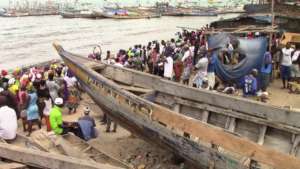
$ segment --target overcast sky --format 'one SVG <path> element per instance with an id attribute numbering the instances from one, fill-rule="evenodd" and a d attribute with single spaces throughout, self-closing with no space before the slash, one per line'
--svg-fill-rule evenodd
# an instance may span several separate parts
<path id="1" fill-rule="evenodd" d="M 165 1 L 163 0 L 107 0 L 113 2 L 118 2 L 122 4 L 128 4 L 133 5 L 138 3 L 147 4 L 153 4 L 157 1 Z M 105 0 L 79 0 L 79 2 L 90 2 L 96 4 L 100 4 Z M 9 3 L 9 0 L 0 0 L 0 7 L 7 7 Z M 226 1 L 234 1 L 239 2 L 246 1 L 248 0 L 210 0 L 215 2 L 220 1 L 218 2 L 226 3 Z M 188 1 L 201 2 L 201 4 L 206 5 L 208 0 L 186 0 Z M 51 1 L 62 2 L 74 2 L 74 0 L 53 0 Z M 45 2 L 49 0 L 47 0 L 27 0 L 30 2 Z M 185 0 L 170 0 L 170 1 L 174 2 L 175 1 L 187 1 Z M 25 0 L 11 0 L 12 2 L 15 1 L 21 1 L 25 2 Z M 164 0 L 167 1 L 169 1 L 168 0 Z"/>

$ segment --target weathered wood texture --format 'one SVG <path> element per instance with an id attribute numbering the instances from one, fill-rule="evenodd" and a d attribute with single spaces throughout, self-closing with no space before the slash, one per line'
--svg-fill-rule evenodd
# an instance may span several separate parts
<path id="1" fill-rule="evenodd" d="M 163 79 L 159 77 L 151 75 L 141 72 L 129 69 L 121 68 L 109 65 L 101 72 L 106 77 L 130 85 L 134 85 L 146 88 L 148 88 L 165 93 L 182 98 L 192 100 L 219 107 L 239 112 L 264 119 L 274 122 L 284 124 L 291 126 L 300 127 L 300 113 L 296 111 L 269 105 L 260 102 L 252 101 L 247 99 L 239 98 L 223 94 L 217 93 L 213 93 L 209 91 L 192 88 L 187 86 Z"/>
<path id="2" fill-rule="evenodd" d="M 164 134 L 170 134 L 177 130 L 187 133 L 193 138 L 197 137 L 200 140 L 208 143 L 212 143 L 226 150 L 246 157 L 250 157 L 259 162 L 281 169 L 298 169 L 300 165 L 300 160 L 296 158 L 264 147 L 245 139 L 233 135 L 219 128 L 203 123 L 199 121 L 177 113 L 147 101 L 123 90 L 112 82 L 81 64 L 83 60 L 82 58 L 73 57 L 72 54 L 65 52 L 61 49 L 58 50 L 66 63 L 86 87 L 89 94 L 93 96 L 96 103 L 111 110 L 110 115 L 119 120 L 121 115 L 126 117 L 122 124 L 126 125 L 129 122 L 136 126 L 131 128 L 132 130 L 140 130 L 136 133 L 143 135 L 148 139 L 157 138 L 156 142 L 161 141 L 166 145 L 175 150 L 183 157 L 189 160 L 196 161 L 200 164 L 207 164 L 207 160 L 212 159 L 209 158 L 203 161 L 203 155 L 198 152 L 199 145 L 188 138 L 188 143 L 182 144 L 177 141 L 182 140 L 182 136 L 175 138 L 171 138 L 163 139 Z M 135 85 L 139 83 L 150 86 L 154 89 L 168 93 L 175 93 L 175 95 L 185 98 L 190 98 L 204 100 L 208 102 L 220 104 L 225 106 L 217 97 L 223 97 L 222 102 L 228 102 L 228 106 L 242 111 L 244 105 L 247 111 L 250 111 L 249 106 L 255 106 L 259 107 L 257 115 L 262 116 L 263 110 L 269 110 L 268 106 L 261 104 L 256 105 L 256 103 L 243 100 L 240 104 L 238 99 L 216 94 L 210 97 L 211 93 L 200 91 L 183 86 L 157 78 L 151 77 L 151 82 L 142 77 L 142 73 L 137 72 L 134 76 L 129 76 L 134 79 Z M 271 107 L 271 113 L 282 113 L 282 110 Z M 165 124 L 160 126 L 160 131 L 153 128 L 158 124 Z M 148 129 L 157 137 L 149 137 Z M 272 120 L 283 120 L 276 116 Z M 119 74 L 112 70 L 113 74 Z M 142 109 L 146 109 L 146 114 Z M 139 127 L 144 127 L 141 131 Z M 188 149 L 184 146 L 190 146 Z M 202 95 L 204 99 L 200 96 L 195 95 Z M 267 114 L 263 114 L 265 118 Z M 226 101 L 227 98 L 231 101 Z M 269 115 L 269 118 L 274 117 Z M 123 80 L 125 75 L 123 73 Z M 190 150 L 186 152 L 183 150 Z M 173 129 L 172 132 L 169 128 Z M 121 73 L 119 75 L 121 79 Z M 177 90 L 173 90 L 177 87 Z"/>
<path id="3" fill-rule="evenodd" d="M 26 169 L 27 168 L 26 165 L 18 163 L 1 163 L 0 165 L 0 169 Z"/>
<path id="4" fill-rule="evenodd" d="M 76 158 L 66 156 L 62 155 L 45 152 L 29 149 L 16 146 L 2 143 L 0 143 L 0 157 L 21 163 L 31 166 L 36 166 L 41 168 L 50 169 L 83 169 L 81 168 L 88 169 L 121 169 L 119 168 L 101 164 Z"/>

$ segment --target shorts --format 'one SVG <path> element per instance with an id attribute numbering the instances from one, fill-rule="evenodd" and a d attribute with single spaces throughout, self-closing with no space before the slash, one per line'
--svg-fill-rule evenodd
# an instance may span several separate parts
<path id="1" fill-rule="evenodd" d="M 281 74 L 281 78 L 285 80 L 290 80 L 291 74 L 291 66 L 287 66 L 281 65 L 280 70 Z"/>

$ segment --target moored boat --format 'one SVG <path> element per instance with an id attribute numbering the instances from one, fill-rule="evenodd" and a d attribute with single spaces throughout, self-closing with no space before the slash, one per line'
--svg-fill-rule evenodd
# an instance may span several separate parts
<path id="1" fill-rule="evenodd" d="M 74 73 L 83 87 L 96 103 L 113 119 L 132 132 L 149 142 L 162 146 L 185 159 L 198 168 L 208 168 L 223 169 L 229 166 L 233 169 L 245 168 L 245 162 L 249 161 L 248 165 L 259 165 L 263 168 L 270 167 L 281 169 L 298 169 L 300 164 L 299 154 L 300 132 L 300 112 L 272 106 L 258 102 L 193 88 L 169 81 L 162 78 L 133 70 L 100 63 L 65 51 L 61 46 L 53 44 L 65 63 Z M 142 95 L 136 95 L 123 89 L 118 83 L 139 88 L 146 88 L 152 90 Z"/>
<path id="2" fill-rule="evenodd" d="M 64 18 L 90 18 L 92 19 L 96 18 L 96 17 L 92 11 L 75 11 L 73 12 L 61 12 L 60 15 Z"/>
<path id="3" fill-rule="evenodd" d="M 121 9 L 117 9 L 119 10 L 104 10 L 101 15 L 105 18 L 116 19 L 135 19 L 158 18 L 162 16 L 160 14 L 150 13 L 151 12 L 145 13 L 141 13 L 133 11 L 129 11 Z"/>

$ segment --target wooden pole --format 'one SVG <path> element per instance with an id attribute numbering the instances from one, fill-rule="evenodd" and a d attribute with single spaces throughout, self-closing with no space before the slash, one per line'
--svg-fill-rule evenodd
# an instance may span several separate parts
<path id="1" fill-rule="evenodd" d="M 275 18 L 274 9 L 274 0 L 272 0 L 271 5 L 271 13 L 272 17 L 271 24 L 271 28 L 273 31 L 274 27 Z M 271 53 L 272 45 L 273 32 L 270 33 L 269 48 L 269 50 Z"/>

